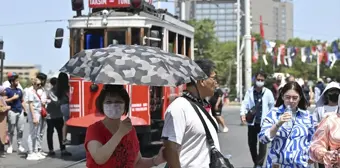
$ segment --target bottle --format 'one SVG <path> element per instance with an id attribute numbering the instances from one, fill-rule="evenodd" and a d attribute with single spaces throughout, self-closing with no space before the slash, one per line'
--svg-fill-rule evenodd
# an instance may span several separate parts
<path id="1" fill-rule="evenodd" d="M 292 119 L 288 121 L 285 123 L 286 126 L 290 128 L 293 127 L 293 123 Z M 292 109 L 290 105 L 288 105 L 285 110 L 285 114 L 287 112 L 291 114 L 292 116 Z"/>

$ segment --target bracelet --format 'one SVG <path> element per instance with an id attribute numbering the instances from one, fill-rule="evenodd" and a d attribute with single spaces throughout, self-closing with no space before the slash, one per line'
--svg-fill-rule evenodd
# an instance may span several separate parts
<path id="1" fill-rule="evenodd" d="M 152 160 L 153 166 L 158 166 L 155 162 L 155 158 L 157 157 L 153 157 Z"/>

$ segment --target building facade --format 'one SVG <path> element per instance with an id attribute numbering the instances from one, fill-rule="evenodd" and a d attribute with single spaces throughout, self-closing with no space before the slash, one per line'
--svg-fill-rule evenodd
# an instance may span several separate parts
<path id="1" fill-rule="evenodd" d="M 182 19 L 188 20 L 193 19 L 201 20 L 206 18 L 215 21 L 215 26 L 216 34 L 220 41 L 235 41 L 237 36 L 236 29 L 236 24 L 237 18 L 235 9 L 237 8 L 236 4 L 237 0 L 213 0 L 209 1 L 198 0 L 194 1 L 186 1 L 183 7 L 181 1 L 175 2 L 175 13 Z M 251 14 L 252 18 L 251 20 L 252 32 L 256 33 L 260 33 L 260 16 L 262 16 L 265 38 L 269 40 L 279 40 L 286 41 L 293 37 L 293 3 L 286 0 L 261 0 L 261 2 L 257 1 L 251 1 Z M 241 35 L 244 35 L 244 17 L 241 13 L 241 27 L 240 31 Z M 244 11 L 244 0 L 241 0 L 241 11 Z M 183 12 L 186 17 L 181 17 Z"/>
<path id="2" fill-rule="evenodd" d="M 39 65 L 21 64 L 6 64 L 8 65 L 4 65 L 3 73 L 4 79 L 5 81 L 7 78 L 7 73 L 10 72 L 14 72 L 18 74 L 21 79 L 31 80 L 29 79 L 36 77 L 36 74 L 40 72 L 41 67 Z"/>

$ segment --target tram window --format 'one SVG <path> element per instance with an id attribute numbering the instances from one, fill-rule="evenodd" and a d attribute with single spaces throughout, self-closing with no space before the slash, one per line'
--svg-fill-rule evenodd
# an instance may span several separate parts
<path id="1" fill-rule="evenodd" d="M 170 53 L 176 53 L 176 34 L 170 31 L 169 32 L 169 36 L 168 40 L 169 50 Z"/>
<path id="2" fill-rule="evenodd" d="M 126 44 L 126 31 L 124 30 L 111 30 L 107 32 L 108 44 L 109 45 L 113 43 L 113 40 L 115 40 L 119 43 L 117 44 Z"/>
<path id="3" fill-rule="evenodd" d="M 186 48 L 185 51 L 186 49 L 186 56 L 192 57 L 191 56 L 191 39 L 190 38 L 186 38 L 186 46 L 185 44 Z"/>
<path id="4" fill-rule="evenodd" d="M 71 48 L 70 52 L 71 56 L 72 56 L 81 51 L 82 50 L 81 47 L 80 43 L 81 45 L 80 39 L 81 41 L 81 30 L 79 29 L 71 29 L 70 33 L 71 41 L 70 39 L 71 43 Z"/>
<path id="5" fill-rule="evenodd" d="M 131 36 L 131 41 L 132 43 L 130 44 L 137 45 L 141 45 L 140 42 L 140 28 L 132 28 L 131 30 L 132 38 Z"/>
<path id="6" fill-rule="evenodd" d="M 183 50 L 183 44 L 184 36 L 180 35 L 178 35 L 178 44 L 177 51 L 178 49 L 178 54 L 184 55 Z"/>
<path id="7" fill-rule="evenodd" d="M 102 29 L 90 29 L 85 31 L 84 46 L 85 50 L 86 49 L 103 48 L 104 46 L 104 30 Z"/>

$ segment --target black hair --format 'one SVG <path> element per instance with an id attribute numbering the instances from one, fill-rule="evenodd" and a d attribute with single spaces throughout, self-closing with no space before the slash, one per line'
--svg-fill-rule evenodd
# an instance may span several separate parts
<path id="1" fill-rule="evenodd" d="M 41 85 L 44 86 L 45 86 L 47 78 L 47 75 L 43 73 L 39 72 L 36 76 L 36 78 L 37 78 L 41 81 Z"/>
<path id="2" fill-rule="evenodd" d="M 275 107 L 281 107 L 279 106 L 284 105 L 283 96 L 286 92 L 290 90 L 294 90 L 299 94 L 300 98 L 300 100 L 298 104 L 298 108 L 305 110 L 307 110 L 307 101 L 305 97 L 302 89 L 300 85 L 296 82 L 290 82 L 286 83 L 282 89 L 281 89 L 279 97 L 276 102 Z"/>
<path id="3" fill-rule="evenodd" d="M 56 86 L 57 82 L 57 79 L 58 78 L 54 77 L 50 79 L 50 83 L 52 86 Z"/>
<path id="4" fill-rule="evenodd" d="M 12 81 L 13 82 L 19 78 L 19 76 L 18 75 L 14 75 L 10 77 L 9 76 L 8 80 L 12 85 Z"/>
<path id="5" fill-rule="evenodd" d="M 213 73 L 216 67 L 215 64 L 212 60 L 208 59 L 197 59 L 199 60 L 195 60 L 195 62 L 202 70 L 208 77 L 212 74 L 212 71 Z M 187 85 L 189 86 L 195 84 L 193 83 L 188 83 Z"/>
<path id="6" fill-rule="evenodd" d="M 56 96 L 60 99 L 67 93 L 69 92 L 69 82 L 68 75 L 66 73 L 60 72 L 58 76 L 56 87 L 57 87 L 57 94 Z"/>
<path id="7" fill-rule="evenodd" d="M 105 84 L 102 89 L 99 95 L 96 99 L 96 107 L 98 111 L 102 114 L 104 114 L 103 106 L 106 96 L 111 95 L 115 95 L 120 96 L 123 100 L 125 104 L 124 109 L 124 113 L 122 114 L 126 115 L 129 111 L 130 102 L 130 98 L 126 90 L 123 86 L 124 85 L 117 85 Z"/>
<path id="8" fill-rule="evenodd" d="M 266 79 L 267 78 L 267 74 L 263 71 L 257 71 L 259 72 L 255 73 L 255 80 L 258 76 L 262 76 Z"/>
<path id="9" fill-rule="evenodd" d="M 324 105 L 328 105 L 329 103 L 329 95 L 335 94 L 339 95 L 340 93 L 340 89 L 336 88 L 332 88 L 328 89 L 326 92 L 325 90 L 324 97 Z M 337 103 L 336 101 L 335 103 Z"/>

